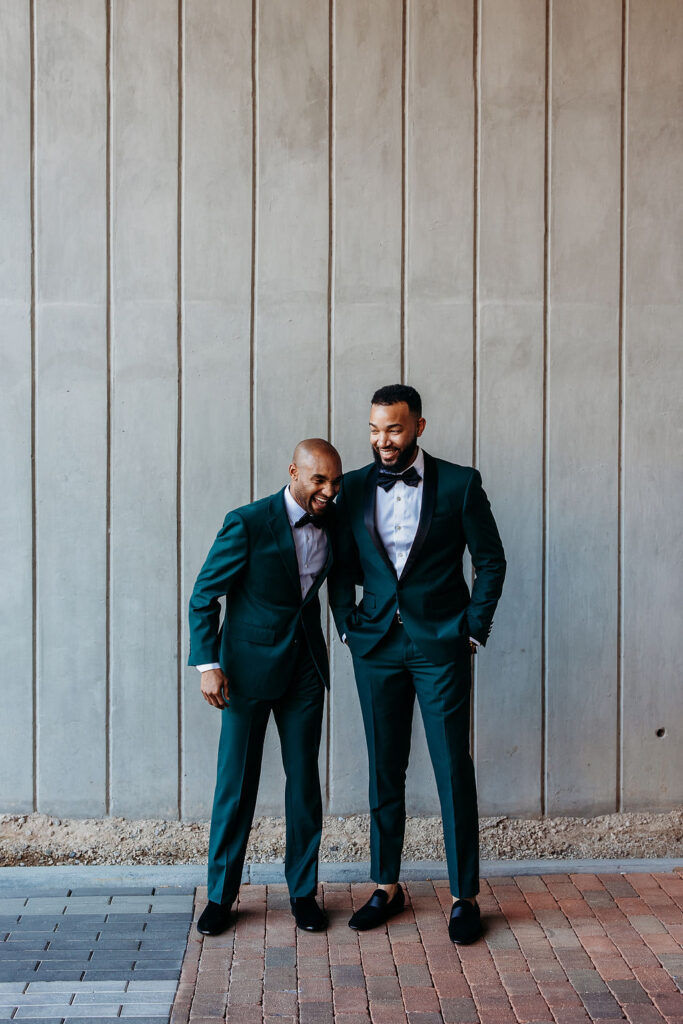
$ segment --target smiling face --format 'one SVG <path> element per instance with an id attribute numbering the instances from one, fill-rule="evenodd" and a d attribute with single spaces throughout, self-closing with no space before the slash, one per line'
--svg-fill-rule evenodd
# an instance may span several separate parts
<path id="1" fill-rule="evenodd" d="M 295 453 L 295 459 L 289 467 L 290 479 L 290 492 L 302 509 L 314 516 L 323 516 L 339 491 L 342 477 L 342 468 L 339 456 L 334 449 L 328 450 L 321 448 L 302 448 L 298 447 Z"/>
<path id="2" fill-rule="evenodd" d="M 391 405 L 372 405 L 370 415 L 370 440 L 375 461 L 384 468 L 392 472 L 401 472 L 411 464 L 417 451 L 417 439 L 422 433 L 426 425 L 426 420 L 410 410 L 406 402 L 401 401 Z"/>

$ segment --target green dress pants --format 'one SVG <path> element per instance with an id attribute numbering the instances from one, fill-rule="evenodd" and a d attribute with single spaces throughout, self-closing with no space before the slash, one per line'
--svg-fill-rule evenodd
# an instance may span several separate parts
<path id="1" fill-rule="evenodd" d="M 472 897 L 479 892 L 479 857 L 477 801 L 474 770 L 469 748 L 471 665 L 467 641 L 463 639 L 463 653 L 456 661 L 441 666 L 429 662 L 410 639 L 403 626 L 396 621 L 382 642 L 366 656 L 353 658 L 369 756 L 369 797 L 371 821 L 371 878 L 378 884 L 395 883 L 399 877 L 405 826 L 405 778 L 409 760 L 414 702 L 417 695 L 439 794 L 451 893 L 456 897 Z"/>
<path id="2" fill-rule="evenodd" d="M 322 825 L 322 807 L 318 763 L 324 702 L 324 687 L 306 644 L 302 648 L 291 683 L 284 695 L 275 700 L 257 700 L 237 692 L 231 692 L 229 705 L 221 711 L 222 723 L 218 754 L 217 777 L 211 821 L 208 866 L 208 898 L 217 903 L 230 905 L 237 897 L 257 796 L 266 728 L 272 710 L 279 735 L 285 776 L 286 843 L 285 874 L 291 898 L 313 895 L 317 887 L 318 855 Z"/>

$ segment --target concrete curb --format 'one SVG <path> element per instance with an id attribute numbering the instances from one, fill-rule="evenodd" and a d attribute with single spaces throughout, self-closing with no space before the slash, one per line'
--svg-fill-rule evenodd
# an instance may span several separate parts
<path id="1" fill-rule="evenodd" d="M 194 887 L 206 884 L 206 865 L 64 865 L 60 866 L 19 867 L 0 868 L 0 893 L 19 890 L 27 894 L 50 887 L 73 888 L 86 885 L 105 889 L 125 885 L 173 886 Z M 490 860 L 481 862 L 481 877 L 488 878 L 519 875 L 538 875 L 576 873 L 670 872 L 676 869 L 683 869 L 683 858 L 653 858 L 645 859 Z M 370 879 L 370 862 L 321 863 L 319 873 L 320 881 L 349 883 L 366 882 Z M 446 865 L 441 861 L 413 861 L 403 863 L 401 878 L 407 881 L 448 879 Z M 242 883 L 271 884 L 284 882 L 284 867 L 281 862 L 249 865 L 244 871 Z"/>

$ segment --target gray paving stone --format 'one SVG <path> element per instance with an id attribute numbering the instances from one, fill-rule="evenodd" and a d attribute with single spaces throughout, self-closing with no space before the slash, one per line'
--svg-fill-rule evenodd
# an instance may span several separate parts
<path id="1" fill-rule="evenodd" d="M 62 915 L 56 922 L 60 930 L 64 931 L 85 928 L 89 926 L 100 926 L 104 924 L 106 917 L 104 913 L 100 914 L 98 914 Z"/>
<path id="2" fill-rule="evenodd" d="M 89 1017 L 116 1016 L 119 1010 L 119 1004 L 111 1002 L 85 1004 L 67 1006 L 65 1011 L 62 1015 L 63 1017 L 78 1018 Z M 16 1015 L 19 1016 L 19 1010 Z"/>
<path id="3" fill-rule="evenodd" d="M 87 969 L 83 975 L 82 980 L 88 982 L 96 981 L 119 980 L 132 980 L 134 976 L 133 971 L 115 970 L 109 970 L 105 969 L 99 970 L 91 970 Z"/>
<path id="4" fill-rule="evenodd" d="M 176 943 L 173 947 L 165 948 L 159 948 L 155 945 L 136 951 L 135 958 L 138 962 L 151 959 L 156 960 L 175 960 L 184 955 L 184 944 Z"/>
<path id="5" fill-rule="evenodd" d="M 0 915 L 0 931 L 8 930 L 12 930 L 13 925 L 15 924 L 19 917 L 18 913 L 13 915 Z"/>
<path id="6" fill-rule="evenodd" d="M 140 940 L 136 940 L 128 936 L 116 937 L 110 937 L 106 936 L 101 938 L 95 943 L 88 948 L 95 950 L 133 951 L 138 952 L 142 944 Z"/>
<path id="7" fill-rule="evenodd" d="M 182 886 L 157 886 L 153 891 L 155 895 L 164 895 L 168 893 L 178 895 L 188 895 L 194 897 L 195 890 L 194 887 Z"/>
<path id="8" fill-rule="evenodd" d="M 26 897 L 9 897 L 2 896 L 0 899 L 0 915 L 4 916 L 5 915 L 21 914 L 26 904 Z"/>
<path id="9" fill-rule="evenodd" d="M 14 966 L 8 966 L 0 965 L 0 982 L 24 981 L 31 980 L 30 974 L 24 967 L 18 968 Z"/>
<path id="10" fill-rule="evenodd" d="M 89 949 L 82 949 L 52 948 L 37 952 L 37 958 L 42 961 L 55 960 L 66 962 L 71 961 L 73 962 L 87 960 L 89 955 Z"/>
<path id="11" fill-rule="evenodd" d="M 174 993 L 177 987 L 176 982 L 167 980 L 137 980 L 131 980 L 128 984 L 127 991 L 131 992 L 154 991 L 152 990 L 165 991 L 170 991 Z"/>
<path id="12" fill-rule="evenodd" d="M 0 982 L 0 993 L 14 993 L 23 992 L 27 985 L 23 982 L 19 981 L 17 982 Z"/>
<path id="13" fill-rule="evenodd" d="M 53 897 L 39 896 L 31 894 L 28 898 L 21 914 L 26 914 L 30 912 L 35 912 L 36 908 L 40 908 L 43 913 L 53 913 L 57 914 L 62 913 L 68 902 L 68 897 Z"/>
<path id="14" fill-rule="evenodd" d="M 167 980 L 178 979 L 180 975 L 180 970 L 170 970 L 160 969 L 156 970 L 136 969 L 134 973 L 133 978 L 137 980 L 142 980 L 146 979 L 155 980 Z"/>
<path id="15" fill-rule="evenodd" d="M 31 1021 L 39 1019 L 41 1024 L 61 1024 L 62 1018 L 60 1017 L 35 1018 L 35 1016 L 29 1016 L 31 1015 L 20 1018 L 27 1024 L 30 1024 Z"/>
<path id="16" fill-rule="evenodd" d="M 171 993 L 167 990 L 150 990 L 146 991 L 134 991 L 117 993 L 116 997 L 122 1003 L 168 1003 Z M 73 1002 L 76 1003 L 102 1002 L 102 991 L 97 989 L 91 993 L 81 992 L 75 992 Z"/>
<path id="17" fill-rule="evenodd" d="M 34 981 L 29 984 L 27 991 L 46 992 L 65 992 L 72 994 L 79 992 L 94 992 L 94 991 L 123 993 L 128 983 L 124 980 L 119 979 L 103 982 L 63 981 Z"/>
<path id="18" fill-rule="evenodd" d="M 134 969 L 136 973 L 142 970 L 149 972 L 153 971 L 157 969 L 164 970 L 172 970 L 176 965 L 179 969 L 182 965 L 183 959 L 183 955 L 179 953 L 173 961 L 169 958 L 165 959 L 146 959 L 136 960 Z"/>
<path id="19" fill-rule="evenodd" d="M 27 980 L 75 981 L 80 980 L 84 969 L 55 969 L 51 968 L 47 965 L 39 967 L 36 971 L 34 977 Z"/>
<path id="20" fill-rule="evenodd" d="M 70 1008 L 67 1002 L 62 1004 L 51 1004 L 43 1006 L 32 1005 L 22 1006 L 18 1008 L 14 1019 L 23 1019 L 27 1017 L 36 1019 L 43 1018 L 53 1018 L 59 1020 L 65 1017 Z"/>
<path id="21" fill-rule="evenodd" d="M 53 931 L 61 920 L 63 920 L 63 916 L 59 915 L 41 915 L 35 914 L 33 915 L 23 916 L 19 917 L 14 927 L 11 931 L 31 932 L 42 931 Z"/>
<path id="22" fill-rule="evenodd" d="M 116 1017 L 79 1017 L 74 1019 L 67 1017 L 64 1024 L 69 1024 L 73 1020 L 75 1024 L 104 1024 L 120 1024 L 120 1018 Z M 160 1021 L 168 1019 L 168 1014 L 161 1016 L 139 1016 L 135 1017 L 136 1024 L 160 1024 Z"/>
<path id="23" fill-rule="evenodd" d="M 127 955 L 120 956 L 112 954 L 106 951 L 99 953 L 95 951 L 90 959 L 87 963 L 87 968 L 91 969 L 107 968 L 112 969 L 121 968 L 124 970 L 133 970 L 134 957 Z"/>
<path id="24" fill-rule="evenodd" d="M 121 1017 L 133 1017 L 137 1018 L 145 1016 L 152 1016 L 152 1005 L 145 1003 L 132 1004 L 123 1005 L 121 1012 Z M 154 1006 L 157 1020 L 162 1019 L 166 1019 L 170 1013 L 172 1006 L 172 1002 Z"/>
<path id="25" fill-rule="evenodd" d="M 71 897 L 97 896 L 105 894 L 114 895 L 130 895 L 135 896 L 152 895 L 154 891 L 154 887 L 136 886 L 128 886 L 112 888 L 111 884 L 107 885 L 84 887 L 77 887 L 70 891 Z"/>

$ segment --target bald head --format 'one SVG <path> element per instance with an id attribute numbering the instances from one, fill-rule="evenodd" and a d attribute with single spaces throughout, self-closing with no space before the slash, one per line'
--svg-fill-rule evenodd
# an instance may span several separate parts
<path id="1" fill-rule="evenodd" d="M 299 465 L 304 462 L 322 455 L 326 455 L 339 458 L 338 452 L 331 443 L 324 439 L 320 438 L 311 438 L 300 441 L 296 446 L 292 458 L 293 465 Z"/>
<path id="2" fill-rule="evenodd" d="M 312 515 L 323 516 L 339 490 L 342 474 L 341 459 L 335 448 L 327 441 L 321 438 L 310 438 L 300 441 L 296 446 L 289 469 L 290 479 L 290 492 L 300 506 Z"/>

